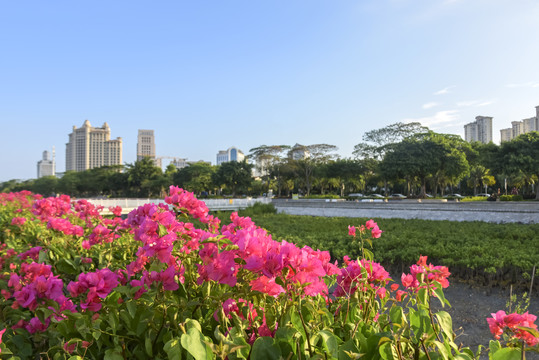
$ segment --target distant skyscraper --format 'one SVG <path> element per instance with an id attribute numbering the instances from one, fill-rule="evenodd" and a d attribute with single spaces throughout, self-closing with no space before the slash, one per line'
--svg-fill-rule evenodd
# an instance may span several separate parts
<path id="1" fill-rule="evenodd" d="M 148 157 L 154 159 L 156 158 L 156 150 L 155 143 L 154 130 L 142 130 L 138 129 L 137 154 L 137 161 L 141 161 L 144 157 Z"/>
<path id="2" fill-rule="evenodd" d="M 469 142 L 479 141 L 486 144 L 492 141 L 492 117 L 476 116 L 476 121 L 465 125 L 464 127 L 465 133 L 465 140 Z"/>
<path id="3" fill-rule="evenodd" d="M 42 160 L 38 161 L 37 166 L 37 178 L 40 178 L 46 176 L 55 176 L 55 150 L 53 146 L 53 152 L 52 159 L 50 158 L 50 154 L 48 151 L 44 151 L 42 156 Z"/>
<path id="4" fill-rule="evenodd" d="M 243 152 L 235 147 L 231 147 L 227 150 L 223 150 L 219 151 L 217 155 L 216 160 L 217 165 L 221 165 L 222 163 L 232 161 L 236 161 L 240 162 L 244 160 L 245 156 Z"/>
<path id="5" fill-rule="evenodd" d="M 539 131 L 539 105 L 536 108 L 536 116 L 530 118 L 524 119 L 521 121 L 512 121 L 511 123 L 512 127 L 510 128 L 500 130 L 501 138 L 501 142 L 508 141 L 512 140 L 520 135 L 534 131 Z"/>
<path id="6" fill-rule="evenodd" d="M 82 171 L 103 166 L 122 165 L 122 138 L 120 137 L 114 140 L 110 140 L 110 128 L 106 121 L 101 128 L 96 128 L 91 126 L 89 121 L 86 120 L 80 129 L 73 125 L 73 131 L 69 136 L 69 141 L 66 145 L 66 171 Z"/>

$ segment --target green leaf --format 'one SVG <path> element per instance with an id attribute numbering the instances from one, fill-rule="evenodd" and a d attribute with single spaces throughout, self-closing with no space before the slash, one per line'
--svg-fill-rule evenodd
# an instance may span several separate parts
<path id="1" fill-rule="evenodd" d="M 151 357 L 153 356 L 152 346 L 152 342 L 150 336 L 149 338 L 149 334 L 148 333 L 145 339 L 145 350 L 147 354 Z"/>
<path id="2" fill-rule="evenodd" d="M 404 326 L 406 324 L 406 320 L 403 309 L 399 306 L 393 306 L 390 310 L 390 318 L 391 322 L 395 325 L 398 325 L 399 328 Z"/>
<path id="3" fill-rule="evenodd" d="M 75 356 L 71 356 L 68 360 L 82 360 L 84 359 L 80 356 L 76 355 Z"/>
<path id="4" fill-rule="evenodd" d="M 252 347 L 251 358 L 253 360 L 278 360 L 282 358 L 281 350 L 279 346 L 274 343 L 274 339 L 270 337 L 259 337 L 254 343 Z"/>
<path id="5" fill-rule="evenodd" d="M 122 349 L 119 347 L 115 347 L 117 348 L 105 350 L 105 353 L 104 360 L 124 360 L 124 359 L 122 355 Z"/>
<path id="6" fill-rule="evenodd" d="M 436 317 L 440 326 L 441 326 L 441 329 L 448 339 L 454 340 L 453 339 L 453 330 L 452 319 L 448 312 L 443 311 L 439 311 L 439 312 L 435 314 Z"/>
<path id="7" fill-rule="evenodd" d="M 318 332 L 318 334 L 322 340 L 324 348 L 331 356 L 331 357 L 336 358 L 338 357 L 338 338 L 331 332 L 327 330 L 322 330 Z"/>
<path id="8" fill-rule="evenodd" d="M 389 360 L 398 359 L 398 355 L 395 348 L 391 342 L 386 342 L 382 344 L 381 344 L 379 348 L 379 353 L 383 360 Z"/>
<path id="9" fill-rule="evenodd" d="M 437 288 L 433 288 L 434 292 L 439 300 L 443 308 L 446 305 L 444 304 L 449 304 L 449 303 L 446 299 L 442 289 L 441 285 L 437 286 L 435 287 Z"/>
<path id="10" fill-rule="evenodd" d="M 174 338 L 170 340 L 164 345 L 164 350 L 167 354 L 169 360 L 177 360 L 181 359 L 181 346 L 180 339 L 178 338 Z"/>
<path id="11" fill-rule="evenodd" d="M 520 360 L 521 358 L 522 353 L 520 349 L 518 348 L 503 348 L 499 350 L 492 354 L 492 360 Z"/>
<path id="12" fill-rule="evenodd" d="M 197 360 L 204 360 L 212 358 L 212 353 L 210 348 L 204 343 L 205 339 L 202 333 L 196 326 L 191 326 L 187 331 L 187 333 L 182 334 L 181 339 L 181 343 L 182 347 L 186 350 Z M 198 322 L 194 321 L 193 322 L 198 324 Z"/>

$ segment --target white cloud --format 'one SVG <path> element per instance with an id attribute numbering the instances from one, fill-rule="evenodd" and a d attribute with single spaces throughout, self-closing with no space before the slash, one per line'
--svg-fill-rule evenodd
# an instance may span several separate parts
<path id="1" fill-rule="evenodd" d="M 445 88 L 435 92 L 434 95 L 442 95 L 450 93 L 450 89 L 454 88 L 456 86 L 449 86 Z"/>
<path id="2" fill-rule="evenodd" d="M 454 126 L 456 122 L 460 119 L 460 114 L 458 110 L 448 110 L 444 111 L 439 111 L 434 115 L 429 117 L 415 118 L 404 119 L 403 122 L 406 123 L 415 122 L 419 122 L 423 125 L 433 129 L 450 126 Z"/>
<path id="3" fill-rule="evenodd" d="M 480 107 L 490 105 L 496 102 L 494 101 L 496 100 L 473 100 L 469 101 L 464 101 L 458 102 L 455 104 L 459 107 Z"/>
<path id="4" fill-rule="evenodd" d="M 508 84 L 505 86 L 511 88 L 530 87 L 535 88 L 539 87 L 539 83 L 537 82 L 528 82 L 524 83 L 516 83 Z"/>
<path id="5" fill-rule="evenodd" d="M 429 109 L 437 106 L 440 105 L 439 103 L 435 102 L 428 102 L 430 103 L 426 103 L 422 105 L 422 108 L 425 109 Z"/>

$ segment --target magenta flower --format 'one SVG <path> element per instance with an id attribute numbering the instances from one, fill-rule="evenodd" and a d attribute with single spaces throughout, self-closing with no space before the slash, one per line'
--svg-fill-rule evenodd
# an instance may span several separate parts
<path id="1" fill-rule="evenodd" d="M 354 226 L 350 226 L 349 224 L 348 229 L 348 235 L 352 236 L 356 236 L 356 227 Z"/>

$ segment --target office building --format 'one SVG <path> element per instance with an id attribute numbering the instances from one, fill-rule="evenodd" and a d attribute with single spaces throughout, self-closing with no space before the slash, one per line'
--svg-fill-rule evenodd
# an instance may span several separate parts
<path id="1" fill-rule="evenodd" d="M 156 150 L 155 143 L 154 130 L 138 130 L 137 147 L 137 161 L 141 160 L 145 157 L 149 157 L 155 160 L 156 156 Z"/>
<path id="2" fill-rule="evenodd" d="M 55 176 L 55 150 L 53 146 L 53 152 L 52 159 L 51 159 L 49 151 L 44 151 L 42 155 L 42 160 L 38 161 L 37 166 L 37 178 L 40 178 L 46 176 Z"/>
<path id="3" fill-rule="evenodd" d="M 468 142 L 473 142 L 478 141 L 485 144 L 492 142 L 492 117 L 476 116 L 476 121 L 465 125 L 464 127 L 465 133 L 465 140 Z"/>
<path id="4" fill-rule="evenodd" d="M 69 134 L 69 141 L 66 145 L 66 171 L 83 171 L 104 166 L 122 165 L 122 137 L 112 140 L 110 138 L 110 126 L 105 122 L 101 128 L 92 127 L 89 121 L 86 119 L 81 128 L 74 126 L 71 134 Z"/>
<path id="5" fill-rule="evenodd" d="M 244 160 L 245 156 L 243 152 L 235 147 L 231 147 L 228 149 L 219 151 L 216 157 L 216 165 L 220 165 L 225 162 L 235 161 L 240 162 Z"/>

